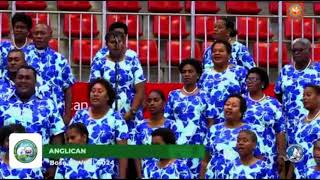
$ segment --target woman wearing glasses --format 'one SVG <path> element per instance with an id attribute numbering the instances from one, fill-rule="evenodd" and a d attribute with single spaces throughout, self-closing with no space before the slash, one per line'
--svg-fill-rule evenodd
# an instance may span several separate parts
<path id="1" fill-rule="evenodd" d="M 285 149 L 286 144 L 285 139 L 285 121 L 282 115 L 281 106 L 277 99 L 266 95 L 263 91 L 267 88 L 269 84 L 269 80 L 268 75 L 263 69 L 259 68 L 251 68 L 248 72 L 246 79 L 246 84 L 249 92 L 243 95 L 246 100 L 247 106 L 247 110 L 245 114 L 244 121 L 250 123 L 257 124 L 265 128 L 265 131 L 267 135 L 265 146 L 267 152 L 269 153 L 268 158 L 270 164 L 272 164 L 273 168 L 274 175 L 279 178 L 278 169 L 282 179 L 284 176 L 284 158 L 286 154 Z"/>

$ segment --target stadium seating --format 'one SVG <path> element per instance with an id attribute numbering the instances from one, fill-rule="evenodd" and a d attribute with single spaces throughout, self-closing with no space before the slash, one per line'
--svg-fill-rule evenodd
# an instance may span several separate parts
<path id="1" fill-rule="evenodd" d="M 269 10 L 270 14 L 278 15 L 278 5 L 279 7 L 278 3 L 280 2 L 276 1 L 273 1 L 269 2 Z M 289 8 L 290 4 L 289 2 L 283 1 L 281 2 L 283 2 L 282 5 L 282 14 L 285 15 L 286 15 L 287 11 L 287 8 Z M 299 3 L 301 3 L 304 9 L 304 3 L 300 1 Z"/>
<path id="2" fill-rule="evenodd" d="M 46 1 L 36 0 L 38 1 L 16 1 L 16 9 L 19 10 L 45 10 L 47 8 L 47 4 Z"/>
<path id="3" fill-rule="evenodd" d="M 161 38 L 168 38 L 169 36 L 169 16 L 154 16 L 153 19 L 153 33 L 155 37 L 158 37 L 158 33 L 160 33 L 160 39 Z M 180 30 L 179 32 L 180 22 L 180 17 L 178 16 L 171 16 L 171 38 L 179 38 Z M 187 30 L 186 23 L 186 18 L 185 16 L 181 16 L 181 36 L 182 38 L 186 38 L 189 34 L 189 33 Z M 160 32 L 158 30 L 158 25 L 160 25 Z M 159 24 L 159 20 L 160 18 L 160 22 Z"/>
<path id="4" fill-rule="evenodd" d="M 131 37 L 136 37 L 137 35 L 137 25 L 138 23 L 139 32 L 139 36 L 143 35 L 141 23 L 141 17 L 138 16 L 138 19 L 137 16 L 138 15 L 107 15 L 107 26 L 109 30 L 110 25 L 115 22 L 122 22 L 126 24 L 127 24 L 128 28 L 128 36 Z"/>
<path id="5" fill-rule="evenodd" d="M 71 11 L 85 11 L 89 10 L 92 6 L 91 7 L 90 1 L 57 1 L 57 8 L 58 10 Z"/>
<path id="6" fill-rule="evenodd" d="M 267 51 L 268 43 L 260 42 L 258 44 L 258 50 L 257 47 L 257 42 L 255 42 L 253 46 L 253 57 L 255 61 L 256 64 L 263 67 L 267 67 Z M 269 43 L 269 63 L 270 67 L 278 67 L 278 42 L 273 42 Z M 288 55 L 288 51 L 287 47 L 283 42 L 282 47 L 282 65 L 288 64 L 289 62 Z"/>
<path id="7" fill-rule="evenodd" d="M 226 12 L 232 14 L 259 14 L 259 13 L 261 10 L 258 5 L 256 1 L 226 1 Z"/>
<path id="8" fill-rule="evenodd" d="M 8 9 L 9 5 L 8 1 L 0 1 L 0 10 L 7 10 Z"/>
<path id="9" fill-rule="evenodd" d="M 303 18 L 303 27 L 304 37 L 307 38 L 311 40 L 312 38 L 312 18 Z M 302 20 L 298 19 L 292 19 L 293 29 L 293 39 L 302 37 Z M 291 19 L 285 18 L 284 23 L 284 30 L 285 38 L 287 39 L 291 39 Z M 317 27 L 316 20 L 314 20 L 314 38 L 315 40 L 319 39 L 320 35 L 318 31 L 317 32 Z"/>
<path id="10" fill-rule="evenodd" d="M 50 27 L 50 18 L 48 18 L 48 14 L 44 13 L 25 13 L 28 15 L 32 18 L 32 22 L 33 28 L 36 24 L 40 24 L 40 23 L 44 24 L 48 24 Z"/>
<path id="11" fill-rule="evenodd" d="M 64 17 L 64 34 L 68 37 L 70 32 L 71 34 L 71 36 L 74 37 L 79 37 L 80 33 L 80 14 L 65 14 Z M 97 36 L 99 33 L 99 31 L 97 25 L 97 19 L 95 15 L 92 15 L 93 21 L 92 23 L 93 27 L 93 31 L 91 32 L 91 15 L 87 14 L 82 14 L 82 24 L 81 22 L 82 30 L 82 36 L 85 37 L 91 37 L 91 33 L 93 37 Z M 69 31 L 69 16 L 70 18 L 70 23 L 71 25 L 70 30 L 72 31 Z"/>
<path id="12" fill-rule="evenodd" d="M 149 12 L 158 13 L 164 12 L 165 13 L 179 13 L 182 9 L 182 5 L 181 7 L 180 1 L 148 1 L 148 10 Z"/>
<path id="13" fill-rule="evenodd" d="M 0 13 L 1 21 L 1 35 L 4 36 L 8 35 L 10 32 L 9 16 L 7 13 Z"/>
<path id="14" fill-rule="evenodd" d="M 165 56 L 165 60 L 168 65 L 170 60 L 169 55 L 169 49 L 171 49 L 171 65 L 179 65 L 180 61 L 179 63 L 180 57 L 179 59 L 180 53 L 180 48 L 179 46 L 180 42 L 178 41 L 171 41 L 171 44 L 168 40 L 166 43 Z M 181 43 L 181 61 L 187 58 L 190 58 L 191 56 L 191 41 L 189 40 L 183 40 Z M 201 49 L 199 43 L 196 42 L 195 45 L 195 58 L 199 60 L 201 60 Z"/>
<path id="15" fill-rule="evenodd" d="M 107 0 L 106 6 L 107 4 L 107 9 L 108 11 L 119 12 L 139 12 L 141 8 L 140 2 L 138 1 L 109 1 Z"/>
<path id="16" fill-rule="evenodd" d="M 73 49 L 72 50 L 73 60 L 75 64 L 79 64 L 80 62 L 80 60 L 82 60 L 82 64 L 86 65 L 90 65 L 91 59 L 93 59 L 93 58 L 98 50 L 100 50 L 102 46 L 102 42 L 100 40 L 96 39 L 95 38 L 92 42 L 92 57 L 91 54 L 91 41 L 89 40 L 82 40 L 80 43 L 80 40 L 74 40 L 72 46 Z M 81 47 L 82 56 L 80 58 L 80 45 Z"/>
<path id="17" fill-rule="evenodd" d="M 49 47 L 50 47 L 54 50 L 58 52 L 59 52 L 58 49 L 58 40 L 56 39 L 51 39 L 49 42 Z"/>
<path id="18" fill-rule="evenodd" d="M 267 39 L 268 35 L 268 28 L 269 30 L 269 38 L 273 38 L 273 34 L 269 28 L 267 18 L 258 18 L 258 22 L 257 22 L 257 18 L 255 17 L 248 17 L 248 38 L 251 39 L 255 40 L 257 35 L 258 34 L 260 40 L 264 40 Z M 237 17 L 237 22 L 238 38 L 242 39 L 246 39 L 246 33 L 247 35 L 246 28 L 246 17 Z M 259 30 L 259 33 L 257 27 L 257 23 L 258 23 Z"/>
<path id="19" fill-rule="evenodd" d="M 215 21 L 215 17 L 206 17 L 206 21 L 204 16 L 196 16 L 195 21 L 196 26 L 195 31 L 195 36 L 198 38 L 204 39 L 206 34 L 208 39 L 209 38 L 210 39 L 211 38 L 214 31 L 214 25 L 216 21 L 217 20 L 219 19 L 217 16 Z"/>
<path id="20" fill-rule="evenodd" d="M 137 41 L 133 40 L 129 40 L 128 43 L 128 47 L 133 50 L 137 52 L 138 54 L 139 59 L 142 65 L 147 65 L 148 55 L 148 46 L 149 48 L 149 64 L 152 65 L 157 65 L 158 63 L 158 51 L 157 42 L 154 40 L 149 40 L 149 47 L 148 44 L 148 40 L 141 40 Z M 137 50 L 137 46 L 139 47 Z"/>
<path id="21" fill-rule="evenodd" d="M 317 62 L 320 62 L 320 43 L 315 43 L 314 46 L 314 56 L 313 60 Z M 311 57 L 312 59 L 312 56 Z"/>
<path id="22" fill-rule="evenodd" d="M 195 12 L 198 13 L 203 13 L 214 14 L 221 10 L 220 9 L 217 5 L 216 1 L 195 1 Z M 192 11 L 191 10 L 191 1 L 185 1 L 185 10 L 188 12 Z"/>
<path id="23" fill-rule="evenodd" d="M 320 15 L 320 2 L 313 2 L 313 10 L 315 15 Z"/>

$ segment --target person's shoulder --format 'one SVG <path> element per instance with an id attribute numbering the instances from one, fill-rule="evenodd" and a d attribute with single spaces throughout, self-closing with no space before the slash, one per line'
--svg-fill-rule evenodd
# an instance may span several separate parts
<path id="1" fill-rule="evenodd" d="M 7 39 L 6 40 L 2 40 L 0 43 L 0 49 L 2 47 L 6 48 L 11 47 L 12 43 L 11 40 Z"/>
<path id="2" fill-rule="evenodd" d="M 133 50 L 128 48 L 125 53 L 126 56 L 133 57 L 137 57 L 138 56 L 136 52 L 136 51 Z"/>
<path id="3" fill-rule="evenodd" d="M 313 65 L 314 68 L 319 71 L 320 69 L 320 62 L 314 62 Z"/>

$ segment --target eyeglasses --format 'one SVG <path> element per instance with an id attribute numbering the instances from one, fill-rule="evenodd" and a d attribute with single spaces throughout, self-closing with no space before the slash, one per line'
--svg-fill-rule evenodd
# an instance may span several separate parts
<path id="1" fill-rule="evenodd" d="M 255 83 L 260 80 L 260 78 L 252 77 L 251 78 L 247 78 L 246 81 L 247 82 L 254 82 Z"/>

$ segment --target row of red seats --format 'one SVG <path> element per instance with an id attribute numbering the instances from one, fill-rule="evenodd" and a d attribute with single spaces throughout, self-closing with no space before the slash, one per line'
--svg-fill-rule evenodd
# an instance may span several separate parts
<path id="1" fill-rule="evenodd" d="M 225 9 L 227 13 L 234 14 L 258 14 L 262 10 L 258 5 L 257 1 L 226 1 Z M 183 8 L 181 5 L 180 1 L 148 1 L 148 12 L 181 12 Z M 106 1 L 108 11 L 121 12 L 121 11 L 130 12 L 139 12 L 141 9 L 141 5 L 139 1 Z M 88 10 L 92 7 L 89 1 L 57 1 L 57 10 L 76 11 L 84 11 Z M 196 13 L 217 13 L 221 8 L 217 5 L 216 1 L 195 1 L 195 9 Z M 16 8 L 20 10 L 44 10 L 48 7 L 46 1 L 16 1 Z M 269 12 L 272 14 L 278 14 L 278 2 L 272 0 L 269 4 Z M 320 13 L 320 2 L 313 2 L 313 6 L 314 14 L 319 15 Z M 0 1 L 0 9 L 8 9 L 9 6 L 8 1 Z M 190 12 L 191 2 L 187 0 L 184 5 L 187 12 Z M 289 3 L 284 1 L 283 6 L 283 14 L 285 15 L 288 4 Z"/>
<path id="2" fill-rule="evenodd" d="M 268 36 L 268 28 L 269 30 L 269 38 L 272 38 L 274 35 L 268 25 L 268 19 L 264 18 L 248 17 L 248 38 L 251 40 L 256 40 L 257 33 L 260 40 L 265 40 Z M 128 32 L 129 37 L 136 37 L 138 27 L 138 35 L 143 36 L 141 18 L 135 15 L 107 15 L 107 26 L 109 27 L 113 22 L 120 21 L 128 24 L 129 31 Z M 195 20 L 196 25 L 195 34 L 197 38 L 204 38 L 206 35 L 210 39 L 214 29 L 214 23 L 219 18 L 211 17 L 197 16 Z M 69 33 L 73 37 L 79 37 L 80 33 L 80 14 L 66 14 L 64 17 L 64 33 L 67 37 Z M 161 38 L 169 38 L 169 16 L 153 16 L 153 35 L 158 38 L 158 33 Z M 171 38 L 179 38 L 180 30 L 180 20 L 181 22 L 181 37 L 185 38 L 190 35 L 187 29 L 186 16 L 171 16 Z M 95 15 L 82 14 L 82 37 L 91 37 L 91 22 L 93 26 L 92 37 L 98 36 L 99 32 L 97 25 L 97 19 Z M 285 18 L 285 27 L 284 25 L 285 38 L 291 39 L 291 33 L 295 39 L 302 36 L 302 20 L 292 20 L 293 29 L 294 29 L 293 33 L 291 31 L 291 21 Z M 319 39 L 320 35 L 317 29 L 316 19 L 313 23 L 311 18 L 304 18 L 303 25 L 304 37 L 311 39 L 312 37 L 312 24 L 314 24 L 314 36 L 315 40 Z M 237 22 L 238 38 L 242 39 L 246 39 L 247 29 L 246 27 L 247 17 L 237 17 Z M 47 14 L 40 13 L 37 15 L 34 13 L 28 13 L 32 18 L 33 24 L 42 23 L 50 24 L 50 22 Z M 9 15 L 2 13 L 2 35 L 9 35 Z M 69 28 L 69 19 L 71 23 L 70 31 Z M 258 24 L 258 31 L 257 28 L 257 22 Z M 160 34 L 159 31 L 159 26 L 160 28 Z"/>
<path id="3" fill-rule="evenodd" d="M 142 65 L 147 65 L 147 60 L 149 59 L 149 64 L 152 65 L 158 65 L 158 48 L 156 40 L 149 40 L 149 46 L 147 40 L 142 40 L 138 41 L 128 40 L 128 47 L 133 50 L 137 52 Z M 254 43 L 253 48 L 253 56 L 256 63 L 263 67 L 267 67 L 267 51 L 269 45 L 269 67 L 278 67 L 278 43 L 274 42 L 268 43 L 261 42 L 259 43 Z M 78 40 L 74 40 L 72 48 L 73 55 L 73 59 L 76 64 L 80 64 L 79 63 L 81 58 L 82 63 L 83 64 L 89 65 L 92 58 L 95 54 L 102 46 L 102 42 L 99 40 L 94 40 L 92 43 L 92 55 L 91 52 L 91 44 L 90 40 L 82 40 L 81 42 Z M 167 42 L 165 50 L 165 60 L 168 65 L 171 61 L 171 65 L 175 66 L 179 64 L 181 60 L 185 59 L 191 56 L 191 42 L 188 40 L 183 40 L 180 47 L 180 41 L 171 41 L 171 43 Z M 212 42 L 207 42 L 207 45 L 203 42 L 201 47 L 199 43 L 195 43 L 195 58 L 201 60 L 204 50 L 212 44 Z M 282 43 L 282 64 L 289 64 L 289 59 L 288 50 L 286 44 Z M 320 61 L 320 44 L 315 44 L 315 55 L 314 59 L 317 61 Z M 80 58 L 80 48 L 81 46 L 82 57 Z M 179 53 L 181 47 L 181 55 Z M 149 53 L 149 58 L 148 57 L 148 51 Z"/>
<path id="4" fill-rule="evenodd" d="M 89 92 L 88 87 L 88 83 L 84 82 L 76 82 L 72 87 L 72 108 L 71 112 L 73 116 L 74 115 L 76 111 L 82 108 L 88 107 L 89 104 L 89 100 L 88 96 Z M 167 100 L 169 92 L 176 89 L 182 88 L 183 84 L 181 83 L 157 83 L 147 82 L 145 88 L 145 95 L 147 96 L 152 90 L 157 89 L 161 90 L 164 94 Z M 264 91 L 266 94 L 270 96 L 275 97 L 274 90 L 274 83 L 270 83 L 269 87 Z M 148 112 L 146 108 L 144 110 L 144 117 L 146 118 L 150 117 L 150 113 Z"/>

